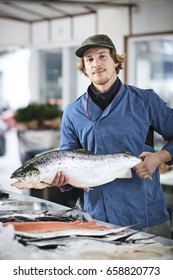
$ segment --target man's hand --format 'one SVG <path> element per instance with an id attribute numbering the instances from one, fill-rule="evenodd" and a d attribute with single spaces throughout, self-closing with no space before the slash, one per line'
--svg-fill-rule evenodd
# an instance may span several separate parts
<path id="1" fill-rule="evenodd" d="M 143 161 L 135 166 L 133 169 L 135 170 L 138 176 L 142 179 L 151 178 L 153 173 L 159 165 L 172 159 L 171 156 L 168 151 L 164 150 L 162 150 L 162 151 L 154 153 L 148 152 L 144 152 L 138 156 L 144 159 L 143 160 Z"/>
<path id="2" fill-rule="evenodd" d="M 63 172 L 57 172 L 57 173 L 51 184 L 54 186 L 60 187 L 65 185 L 69 184 L 69 178 L 66 176 L 65 176 Z"/>

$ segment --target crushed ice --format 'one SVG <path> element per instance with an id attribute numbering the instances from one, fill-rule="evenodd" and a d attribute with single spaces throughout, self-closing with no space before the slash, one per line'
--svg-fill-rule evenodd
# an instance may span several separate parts
<path id="1" fill-rule="evenodd" d="M 0 222 L 0 259 L 3 260 L 24 260 L 28 259 L 35 260 L 40 259 L 44 260 L 49 259 L 55 260 L 60 259 L 70 259 L 68 260 L 77 259 L 141 259 L 173 259 L 173 246 L 164 246 L 158 243 L 152 244 L 120 245 L 116 246 L 115 244 L 107 243 L 103 243 L 100 241 L 89 240 L 84 238 L 79 240 L 76 238 L 75 242 L 67 241 L 64 246 L 60 246 L 55 249 L 43 250 L 33 245 L 23 246 L 15 237 L 15 232 L 13 226 L 9 225 L 5 227 Z"/>

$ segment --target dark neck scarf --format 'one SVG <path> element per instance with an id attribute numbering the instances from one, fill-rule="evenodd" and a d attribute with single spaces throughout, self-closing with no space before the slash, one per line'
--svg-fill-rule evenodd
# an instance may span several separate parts
<path id="1" fill-rule="evenodd" d="M 113 84 L 109 90 L 108 90 L 104 93 L 97 92 L 92 83 L 91 84 L 88 88 L 88 93 L 94 103 L 98 106 L 103 110 L 110 104 L 117 93 L 120 87 L 121 83 L 121 82 L 118 77 L 117 77 L 116 81 Z"/>

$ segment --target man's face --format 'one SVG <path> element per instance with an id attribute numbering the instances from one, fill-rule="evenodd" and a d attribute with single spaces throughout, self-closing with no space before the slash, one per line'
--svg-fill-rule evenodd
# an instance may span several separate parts
<path id="1" fill-rule="evenodd" d="M 85 66 L 84 70 L 86 74 L 90 79 L 96 87 L 99 86 L 105 86 L 109 84 L 108 89 L 116 79 L 116 68 L 117 64 L 114 61 L 110 54 L 110 50 L 108 48 L 96 47 L 95 48 L 91 48 L 86 51 L 85 52 L 83 57 L 84 61 L 84 66 Z"/>

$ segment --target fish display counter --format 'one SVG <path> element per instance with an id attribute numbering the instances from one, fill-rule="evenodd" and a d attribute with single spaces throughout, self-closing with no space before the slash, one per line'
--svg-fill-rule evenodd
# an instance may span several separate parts
<path id="1" fill-rule="evenodd" d="M 170 215 L 171 225 L 171 231 L 173 236 L 173 166 L 170 167 L 172 168 L 168 167 L 166 168 L 170 168 L 171 169 L 165 172 L 161 172 L 160 176 L 160 180 L 165 194 L 167 205 L 168 210 Z"/>
<path id="2" fill-rule="evenodd" d="M 32 259 L 50 259 L 67 259 L 71 260 L 84 259 L 147 259 L 173 259 L 173 240 L 164 238 L 133 230 L 133 225 L 129 226 L 123 227 L 102 222 L 97 220 L 93 220 L 89 214 L 79 209 L 71 208 L 42 199 L 26 195 L 0 190 L 0 260 L 16 259 L 19 260 Z"/>

